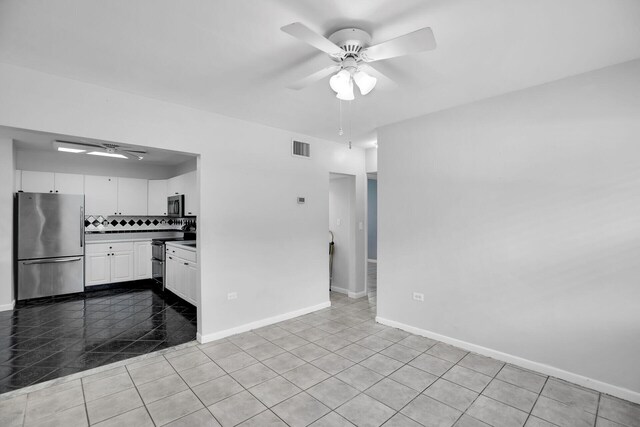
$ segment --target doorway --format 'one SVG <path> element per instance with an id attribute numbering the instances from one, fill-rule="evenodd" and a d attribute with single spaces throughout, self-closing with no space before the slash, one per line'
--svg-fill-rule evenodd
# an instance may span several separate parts
<path id="1" fill-rule="evenodd" d="M 364 284 L 356 283 L 356 214 L 355 210 L 356 204 L 356 185 L 355 176 L 330 172 L 329 181 L 329 227 L 330 237 L 333 241 L 333 252 L 329 279 L 332 292 L 337 292 L 355 298 L 365 295 Z"/>
<path id="2" fill-rule="evenodd" d="M 377 206 L 377 172 L 367 174 L 367 254 L 367 296 L 370 298 L 375 298 L 377 294 Z"/>

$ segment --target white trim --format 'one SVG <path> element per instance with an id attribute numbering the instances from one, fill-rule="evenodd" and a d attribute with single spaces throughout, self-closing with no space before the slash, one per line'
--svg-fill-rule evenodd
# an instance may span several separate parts
<path id="1" fill-rule="evenodd" d="M 377 263 L 377 259 L 367 259 L 367 261 L 373 263 Z"/>
<path id="2" fill-rule="evenodd" d="M 505 362 L 514 364 L 524 368 L 571 382 L 575 384 L 614 396 L 629 401 L 636 403 L 640 403 L 640 393 L 621 387 L 593 379 L 548 365 L 519 357 L 450 337 L 426 330 L 383 318 L 378 316 L 376 322 L 389 326 L 404 330 L 411 333 L 440 341 L 449 344 L 489 357 Z"/>
<path id="3" fill-rule="evenodd" d="M 331 287 L 331 291 L 333 292 L 337 292 L 343 294 L 348 295 L 349 293 L 348 289 L 347 289 L 333 285 Z"/>
<path id="4" fill-rule="evenodd" d="M 333 286 L 332 285 L 331 290 L 332 291 L 347 295 L 350 298 L 360 298 L 366 295 L 366 291 L 354 292 L 350 291 L 347 289 L 339 287 Z"/>
<path id="5" fill-rule="evenodd" d="M 348 297 L 351 298 L 360 298 L 365 296 L 366 295 L 366 291 L 362 290 L 364 291 L 356 292 L 348 292 Z"/>
<path id="6" fill-rule="evenodd" d="M 0 305 L 0 312 L 4 311 L 13 310 L 15 306 L 15 300 L 12 301 L 12 302 L 8 304 Z"/>
<path id="7" fill-rule="evenodd" d="M 246 324 L 214 333 L 203 335 L 199 332 L 196 335 L 197 341 L 202 344 L 221 339 L 230 336 L 256 329 L 283 321 L 326 308 L 331 306 L 331 302 L 329 301 L 313 306 L 271 317 L 256 321 Z"/>

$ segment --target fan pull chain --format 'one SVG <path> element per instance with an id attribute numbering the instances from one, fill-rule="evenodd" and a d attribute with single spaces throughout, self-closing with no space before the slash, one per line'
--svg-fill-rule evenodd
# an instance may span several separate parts
<path id="1" fill-rule="evenodd" d="M 343 128 L 342 125 L 342 102 L 343 101 L 339 100 L 339 126 L 338 135 L 341 136 L 344 134 Z"/>
<path id="2" fill-rule="evenodd" d="M 352 106 L 352 101 L 349 101 L 349 144 L 348 144 L 350 151 L 352 148 L 352 119 L 353 115 Z"/>

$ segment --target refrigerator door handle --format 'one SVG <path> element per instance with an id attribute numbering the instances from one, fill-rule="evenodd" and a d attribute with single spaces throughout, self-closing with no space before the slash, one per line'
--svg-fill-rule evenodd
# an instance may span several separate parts
<path id="1" fill-rule="evenodd" d="M 80 208 L 80 247 L 82 248 L 84 245 L 84 210 L 82 206 Z"/>
<path id="2" fill-rule="evenodd" d="M 74 258 L 52 259 L 33 261 L 29 261 L 23 262 L 24 265 L 43 264 L 52 263 L 73 262 L 77 261 L 81 261 L 82 257 L 77 257 L 79 258 Z"/>

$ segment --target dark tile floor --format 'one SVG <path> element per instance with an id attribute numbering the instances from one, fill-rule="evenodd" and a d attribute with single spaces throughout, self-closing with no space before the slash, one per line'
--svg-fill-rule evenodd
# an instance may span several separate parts
<path id="1" fill-rule="evenodd" d="M 11 311 L 0 312 L 0 394 L 12 390 L 153 351 L 194 340 L 196 335 L 196 308 L 170 294 L 163 296 L 156 292 L 147 284 L 142 283 L 134 288 L 104 290 L 78 295 L 23 304 Z"/>

